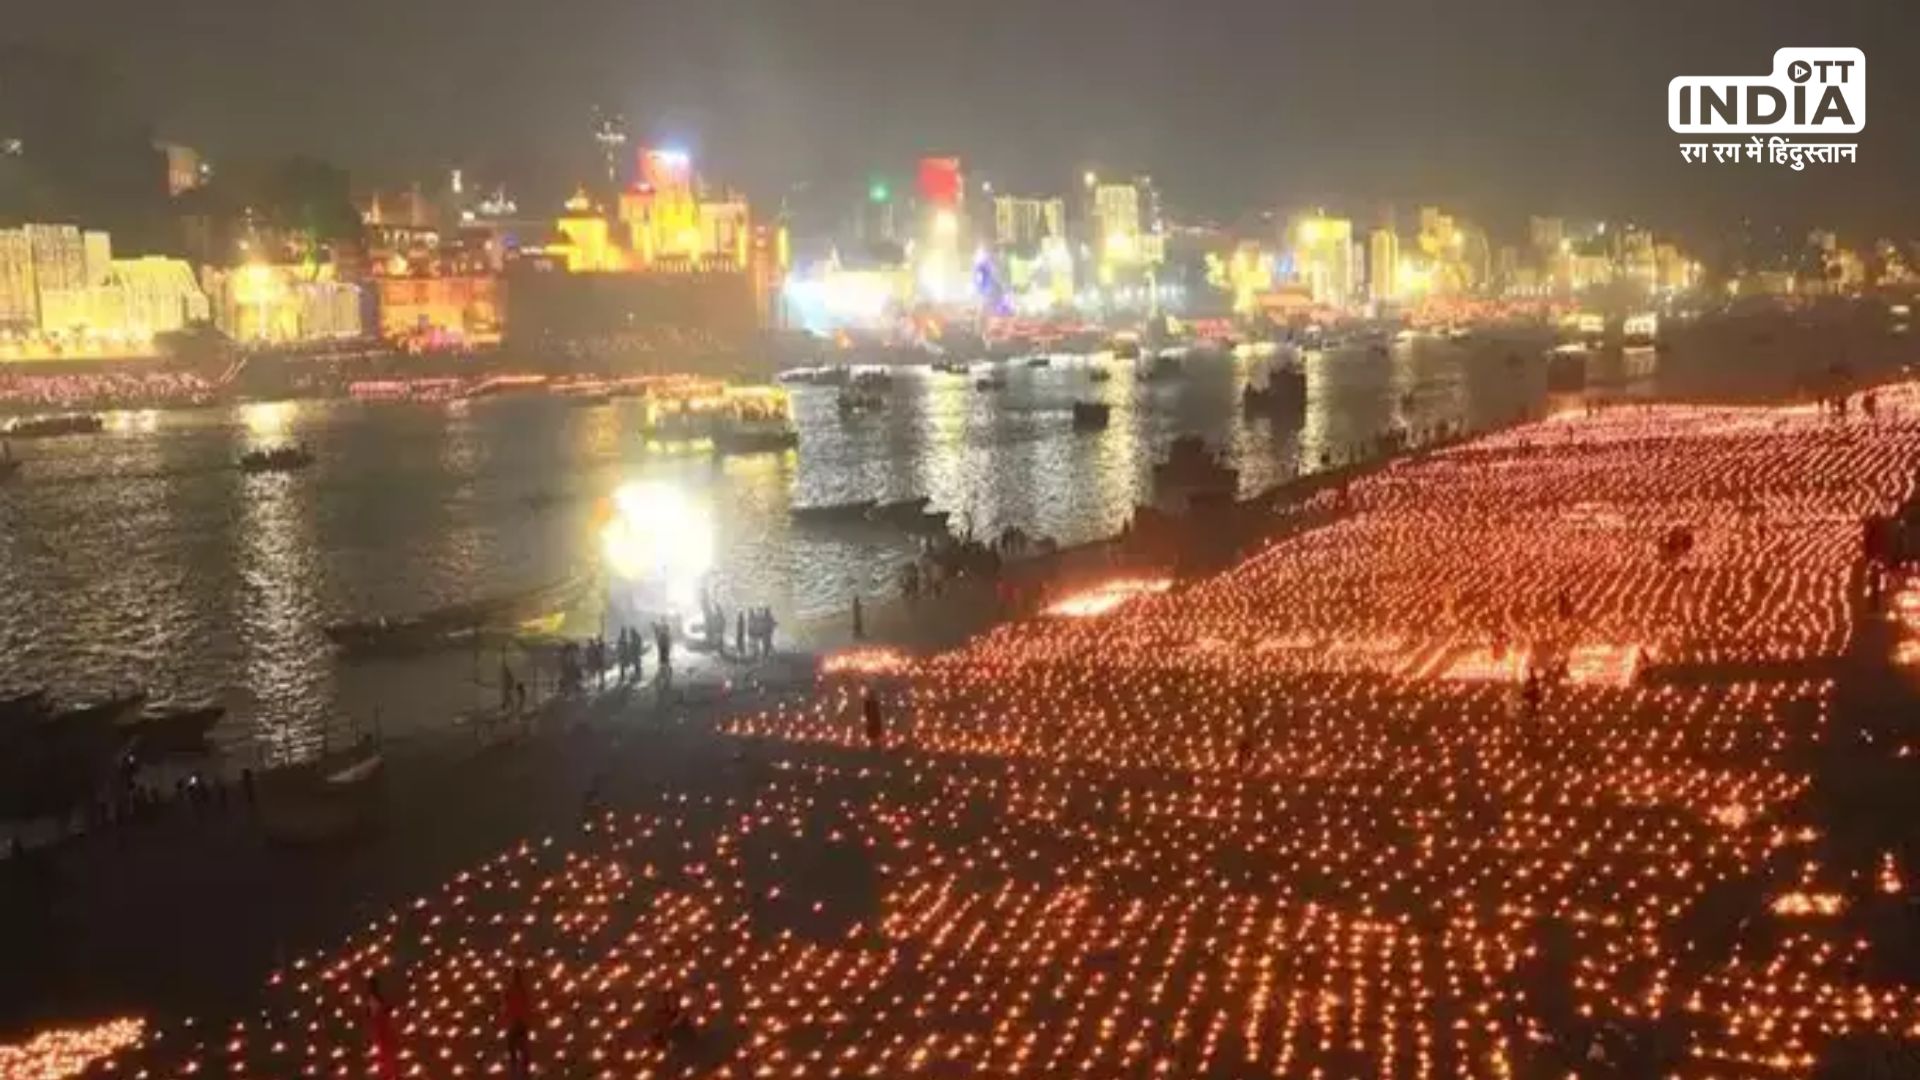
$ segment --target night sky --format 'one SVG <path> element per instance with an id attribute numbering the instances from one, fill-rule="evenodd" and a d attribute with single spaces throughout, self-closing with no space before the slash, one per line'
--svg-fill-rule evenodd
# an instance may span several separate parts
<path id="1" fill-rule="evenodd" d="M 1005 189 L 1067 190 L 1084 166 L 1155 174 L 1175 213 L 1230 218 L 1245 211 L 1320 201 L 1370 223 L 1381 207 L 1437 200 L 1509 233 L 1532 211 L 1636 219 L 1685 233 L 1718 230 L 1741 215 L 1835 225 L 1857 238 L 1920 233 L 1920 3 L 1792 0 L 1579 0 L 1024 0 L 331 0 L 10 0 L 0 35 L 93 51 L 114 65 L 150 108 L 160 133 L 220 157 L 306 151 L 346 164 L 365 182 L 389 182 L 462 164 L 548 197 L 586 165 L 589 106 L 603 101 L 624 109 L 637 135 L 691 148 L 704 171 L 766 201 L 786 194 L 805 206 L 853 199 L 872 171 L 896 172 L 924 152 L 957 153 Z M 1762 74 L 1782 45 L 1858 45 L 1868 54 L 1868 121 L 1856 163 L 1791 172 L 1776 166 L 1683 164 L 1664 115 L 1666 80 L 1680 74 Z"/>

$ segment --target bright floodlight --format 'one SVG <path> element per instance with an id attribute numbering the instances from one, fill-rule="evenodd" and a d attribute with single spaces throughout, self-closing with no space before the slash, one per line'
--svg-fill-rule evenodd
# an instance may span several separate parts
<path id="1" fill-rule="evenodd" d="M 669 609 L 685 611 L 697 607 L 703 582 L 712 567 L 714 554 L 713 525 L 708 511 L 671 486 L 658 483 L 630 483 L 619 488 L 613 496 L 613 514 L 602 529 L 603 554 L 608 569 L 618 577 L 663 600 Z"/>

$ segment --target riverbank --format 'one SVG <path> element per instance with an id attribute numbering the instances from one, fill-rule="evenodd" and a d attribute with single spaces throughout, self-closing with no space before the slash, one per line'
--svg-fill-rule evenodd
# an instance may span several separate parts
<path id="1" fill-rule="evenodd" d="M 207 850 L 73 856 L 39 908 L 0 924 L 22 949 L 33 1016 L 72 1021 L 137 1011 L 165 1034 L 120 1069 L 289 1075 L 365 1052 L 361 978 L 376 973 L 402 1017 L 404 1060 L 483 1076 L 501 1062 L 497 999 L 509 968 L 528 963 L 543 1074 L 625 1064 L 660 1075 L 748 1073 L 817 1061 L 856 1076 L 959 1069 L 1002 1077 L 1485 1074 L 1727 1075 L 1782 1059 L 1788 1075 L 1854 1075 L 1912 1049 L 1920 986 L 1912 896 L 1915 697 L 1890 662 L 1890 626 L 1920 585 L 1899 584 L 1892 604 L 1869 603 L 1854 519 L 1912 499 L 1920 456 L 1920 386 L 1889 391 L 1876 418 L 1792 409 L 1625 409 L 1505 432 L 1350 480 L 1333 520 L 1101 617 L 1020 620 L 893 674 L 740 678 L 710 698 L 609 700 L 518 745 L 401 758 L 387 831 L 349 849 L 291 852 L 259 846 L 240 825 L 207 831 Z M 653 1020 L 662 993 L 681 1000 L 687 1022 L 667 1030 Z"/>

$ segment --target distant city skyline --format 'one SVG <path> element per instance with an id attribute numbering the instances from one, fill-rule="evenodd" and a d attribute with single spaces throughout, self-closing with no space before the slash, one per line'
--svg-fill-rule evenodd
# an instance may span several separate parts
<path id="1" fill-rule="evenodd" d="M 1920 224 L 1920 149 L 1907 140 L 1920 81 L 1893 45 L 1920 37 L 1920 14 L 1897 5 L 1753 3 L 1548 5 L 1512 0 L 1436 5 L 1397 0 L 1304 8 L 1242 1 L 1072 0 L 1045 5 L 864 4 L 848 0 L 665 7 L 581 0 L 561 11 L 498 0 L 267 6 L 210 0 L 184 7 L 95 0 L 30 7 L 9 16 L 8 39 L 94 53 L 117 70 L 163 136 L 220 157 L 306 152 L 340 163 L 367 187 L 432 175 L 455 163 L 544 199 L 593 173 L 595 107 L 625 115 L 635 142 L 682 146 L 760 203 L 817 211 L 864 191 L 869 175 L 939 152 L 961 156 L 973 171 L 1026 194 L 1062 193 L 1085 166 L 1156 175 L 1176 212 L 1215 218 L 1299 205 L 1331 205 L 1370 225 L 1369 206 L 1446 203 L 1504 233 L 1523 227 L 1528 213 L 1643 219 L 1657 228 L 1719 231 L 1743 215 L 1872 235 L 1911 235 Z M 1762 72 L 1780 45 L 1858 44 L 1873 61 L 1869 116 L 1857 164 L 1797 174 L 1758 166 L 1707 170 L 1681 162 L 1662 107 L 1666 81 L 1677 74 Z"/>

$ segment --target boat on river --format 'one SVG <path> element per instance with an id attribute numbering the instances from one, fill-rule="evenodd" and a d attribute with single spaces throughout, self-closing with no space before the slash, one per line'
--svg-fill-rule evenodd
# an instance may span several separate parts
<path id="1" fill-rule="evenodd" d="M 348 749 L 311 761 L 268 770 L 258 778 L 258 812 L 263 833 L 275 842 L 298 844 L 322 843 L 349 838 L 379 823 L 385 803 L 384 756 L 375 740 L 366 737 Z"/>
<path id="2" fill-rule="evenodd" d="M 790 426 L 755 426 L 735 424 L 716 431 L 712 437 L 715 450 L 724 455 L 745 455 L 782 452 L 796 448 L 799 444 L 799 433 Z"/>
<path id="3" fill-rule="evenodd" d="M 1088 432 L 1105 430 L 1110 422 L 1111 406 L 1103 402 L 1077 401 L 1073 405 L 1072 417 L 1075 430 Z"/>
<path id="4" fill-rule="evenodd" d="M 1298 413 L 1304 410 L 1307 398 L 1307 380 L 1305 372 L 1296 366 L 1286 365 L 1270 370 L 1265 387 L 1248 385 L 1243 394 L 1243 409 L 1247 414 L 1272 416 Z"/>
<path id="5" fill-rule="evenodd" d="M 241 457 L 238 464 L 242 472 L 253 474 L 291 472 L 305 469 L 314 463 L 315 457 L 304 445 L 284 445 L 275 447 L 251 451 Z"/>
<path id="6" fill-rule="evenodd" d="M 877 506 L 877 500 L 865 499 L 841 503 L 810 506 L 796 506 L 791 508 L 790 515 L 796 524 L 841 524 L 862 522 L 868 520 L 868 515 Z"/>
<path id="7" fill-rule="evenodd" d="M 475 642 L 488 631 L 509 632 L 522 624 L 565 609 L 586 586 L 590 578 L 584 575 L 529 589 L 406 616 L 380 618 L 334 623 L 324 628 L 325 635 L 348 658 L 372 658 L 409 655 Z"/>
<path id="8" fill-rule="evenodd" d="M 989 392 L 1007 387 L 1008 381 L 1005 376 L 996 372 L 996 373 L 977 379 L 975 383 L 975 390 L 982 392 Z"/>
<path id="9" fill-rule="evenodd" d="M 64 414 L 14 419 L 0 430 L 0 434 L 13 438 L 49 438 L 98 433 L 105 428 L 103 417 L 90 414 Z"/>
<path id="10" fill-rule="evenodd" d="M 835 402 L 838 413 L 844 420 L 884 410 L 886 402 L 884 396 L 869 390 L 848 388 L 841 391 Z"/>
<path id="11" fill-rule="evenodd" d="M 133 752 L 144 758 L 204 751 L 207 747 L 207 733 L 225 714 L 225 707 L 214 704 L 149 708 L 118 720 L 119 729 L 131 738 Z"/>

